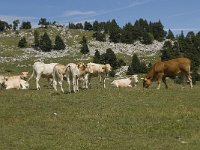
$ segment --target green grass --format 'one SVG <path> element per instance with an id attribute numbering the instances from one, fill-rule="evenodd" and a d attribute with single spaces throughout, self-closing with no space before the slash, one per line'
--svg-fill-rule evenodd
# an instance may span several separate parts
<path id="1" fill-rule="evenodd" d="M 163 83 L 160 90 L 156 90 L 156 82 L 148 89 L 143 90 L 141 81 L 138 87 L 118 89 L 111 87 L 110 84 L 113 79 L 112 77 L 107 83 L 107 88 L 103 89 L 96 79 L 92 79 L 92 89 L 82 89 L 77 93 L 67 93 L 67 85 L 64 81 L 64 88 L 66 93 L 62 94 L 58 86 L 59 92 L 55 92 L 52 88 L 47 87 L 47 80 L 41 79 L 40 83 L 41 87 L 40 91 L 35 90 L 35 82 L 33 78 L 30 82 L 30 90 L 0 90 L 0 149 L 4 150 L 11 149 L 27 150 L 31 149 L 42 150 L 57 150 L 64 149 L 75 150 L 79 149 L 94 150 L 98 149 L 105 150 L 119 149 L 120 150 L 134 149 L 141 150 L 170 150 L 199 149 L 200 145 L 200 105 L 199 101 L 200 95 L 200 82 L 191 90 L 188 85 L 183 89 L 181 85 L 175 84 L 169 79 L 169 89 L 165 90 Z M 7 63 L 0 63 L 0 75 L 13 75 L 18 74 L 22 71 L 28 71 L 32 73 L 32 65 L 35 61 L 33 57 L 29 59 L 21 62 Z M 16 47 L 17 38 L 4 38 L 0 40 L 0 45 L 7 48 L 4 50 L 0 50 L 0 56 L 15 57 L 23 52 Z M 70 55 L 62 58 L 50 59 L 46 59 L 44 63 L 57 62 L 63 64 L 76 61 Z M 144 54 L 140 54 L 140 58 L 144 58 L 148 61 L 157 60 L 159 54 L 146 58 Z M 76 30 L 69 30 L 73 36 L 77 35 L 86 34 L 86 36 L 91 37 L 91 32 L 76 33 Z M 122 58 L 126 57 L 126 63 L 130 65 L 131 56 L 118 54 L 117 57 Z M 68 43 L 73 44 L 72 38 Z M 11 47 L 17 48 L 13 52 Z M 45 31 L 39 28 L 40 33 Z M 78 53 L 76 57 L 81 57 Z"/>
<path id="2" fill-rule="evenodd" d="M 57 93 L 52 89 L 45 88 L 46 80 L 42 79 L 42 87 L 41 91 L 36 91 L 34 80 L 30 82 L 31 86 L 31 90 L 18 90 L 0 91 L 1 96 L 0 99 L 0 135 L 0 149 L 54 149 L 167 149 L 197 149 L 200 145 L 200 135 L 199 131 L 200 127 L 200 112 L 199 93 L 200 87 L 198 83 L 192 90 L 187 86 L 183 89 L 180 85 L 176 85 L 170 81 L 169 88 L 171 89 L 165 90 L 163 84 L 161 90 L 155 90 L 156 83 L 153 83 L 152 88 L 143 90 L 140 83 L 138 87 L 131 88 L 117 89 L 110 86 L 111 79 L 109 80 L 107 89 L 103 89 L 101 85 L 94 78 L 92 88 L 87 90 L 82 89 L 77 93 L 67 93 L 63 94 L 60 92 Z M 65 82 L 65 89 L 67 92 L 67 86 Z"/>

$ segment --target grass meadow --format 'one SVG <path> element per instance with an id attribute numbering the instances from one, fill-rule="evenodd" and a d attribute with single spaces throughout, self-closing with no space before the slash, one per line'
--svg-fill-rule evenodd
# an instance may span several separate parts
<path id="1" fill-rule="evenodd" d="M 160 90 L 156 90 L 156 82 L 148 89 L 143 90 L 141 81 L 137 87 L 129 88 L 117 89 L 110 86 L 111 79 L 107 81 L 107 87 L 105 90 L 98 82 L 96 78 L 92 80 L 93 85 L 91 89 L 82 89 L 77 93 L 67 93 L 67 86 L 64 82 L 66 93 L 56 92 L 51 88 L 46 87 L 47 81 L 44 79 L 41 80 L 41 91 L 35 90 L 35 80 L 30 80 L 30 90 L 0 90 L 0 149 L 14 149 L 25 150 L 29 149 L 42 150 L 53 150 L 68 149 L 72 150 L 83 149 L 93 150 L 100 149 L 104 150 L 117 149 L 121 150 L 134 149 L 152 149 L 157 150 L 182 149 L 199 149 L 200 145 L 200 104 L 199 100 L 200 96 L 200 85 L 199 83 L 191 90 L 188 85 L 183 89 L 181 85 L 175 84 L 169 79 L 169 89 L 165 89 L 163 83 Z"/>

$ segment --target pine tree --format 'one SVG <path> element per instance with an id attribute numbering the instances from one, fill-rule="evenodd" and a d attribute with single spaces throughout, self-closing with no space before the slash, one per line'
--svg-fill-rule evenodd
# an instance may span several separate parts
<path id="1" fill-rule="evenodd" d="M 132 24 L 130 23 L 129 23 L 125 25 L 122 30 L 121 35 L 121 42 L 124 43 L 132 44 L 134 42 L 134 38 L 133 35 L 134 37 L 133 32 L 134 28 Z"/>
<path id="2" fill-rule="evenodd" d="M 55 44 L 54 49 L 57 50 L 61 50 L 65 49 L 65 45 L 63 40 L 62 39 L 58 34 L 55 39 Z"/>
<path id="3" fill-rule="evenodd" d="M 20 39 L 18 45 L 18 47 L 23 48 L 27 47 L 27 42 L 25 37 L 24 37 Z"/>
<path id="4" fill-rule="evenodd" d="M 46 28 L 48 27 L 49 23 L 46 18 L 41 18 L 39 21 L 38 25 L 41 25 L 41 27 Z"/>
<path id="5" fill-rule="evenodd" d="M 39 47 L 39 32 L 36 30 L 34 30 L 34 45 L 36 48 Z"/>
<path id="6" fill-rule="evenodd" d="M 113 19 L 110 24 L 109 27 L 109 33 L 110 37 L 109 37 L 111 42 L 118 43 L 120 40 L 120 35 L 121 29 L 120 28 L 114 19 Z"/>
<path id="7" fill-rule="evenodd" d="M 39 44 L 40 42 L 39 46 L 42 51 L 47 52 L 51 51 L 52 47 L 52 42 L 47 33 L 45 32 L 43 36 L 42 35 L 40 40 Z"/>
<path id="8" fill-rule="evenodd" d="M 152 34 L 153 33 L 145 32 L 144 32 L 142 40 L 143 45 L 144 44 L 152 44 L 154 40 L 154 38 Z"/>
<path id="9" fill-rule="evenodd" d="M 173 47 L 171 42 L 170 41 L 166 41 L 163 46 L 162 50 L 161 51 L 161 60 L 164 61 L 180 57 L 181 56 L 180 51 L 174 48 Z"/>
<path id="10" fill-rule="evenodd" d="M 22 22 L 20 29 L 31 29 L 32 28 L 31 24 L 32 23 L 28 21 L 26 22 Z"/>
<path id="11" fill-rule="evenodd" d="M 85 54 L 89 53 L 89 49 L 87 44 L 87 40 L 85 36 L 83 36 L 81 43 L 82 44 L 81 51 L 79 51 L 83 54 Z"/>
<path id="12" fill-rule="evenodd" d="M 17 29 L 19 24 L 20 24 L 20 21 L 18 20 L 14 20 L 13 23 L 13 30 L 16 30 Z"/>
<path id="13" fill-rule="evenodd" d="M 90 22 L 85 21 L 84 26 L 84 30 L 90 30 L 88 31 L 93 30 L 93 28 Z"/>
<path id="14" fill-rule="evenodd" d="M 129 65 L 127 74 L 131 75 L 137 73 L 146 73 L 148 69 L 146 65 L 144 64 L 146 63 L 141 63 L 137 55 L 135 53 L 132 57 L 132 62 L 130 66 Z"/>
<path id="15" fill-rule="evenodd" d="M 166 38 L 169 39 L 174 40 L 175 38 L 173 33 L 169 28 Z"/>
<path id="16" fill-rule="evenodd" d="M 101 56 L 99 51 L 97 50 L 95 50 L 95 52 L 93 60 L 94 63 L 100 63 L 100 60 Z"/>

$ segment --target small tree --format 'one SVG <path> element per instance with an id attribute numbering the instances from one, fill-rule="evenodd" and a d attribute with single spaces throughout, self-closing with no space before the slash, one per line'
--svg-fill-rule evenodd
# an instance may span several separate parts
<path id="1" fill-rule="evenodd" d="M 20 21 L 18 20 L 14 20 L 13 23 L 13 30 L 16 30 L 17 29 L 19 24 L 20 24 Z"/>
<path id="2" fill-rule="evenodd" d="M 39 33 L 36 29 L 34 32 L 34 45 L 35 47 L 39 47 Z"/>
<path id="3" fill-rule="evenodd" d="M 130 66 L 129 65 L 127 74 L 131 75 L 137 73 L 146 73 L 148 69 L 146 65 L 144 64 L 146 63 L 141 63 L 137 55 L 135 53 L 132 58 L 132 62 Z"/>
<path id="4" fill-rule="evenodd" d="M 89 53 L 89 49 L 87 44 L 87 40 L 85 36 L 83 36 L 81 43 L 82 44 L 81 51 L 79 51 L 83 54 L 85 54 Z"/>
<path id="5" fill-rule="evenodd" d="M 27 21 L 28 22 L 22 22 L 20 29 L 31 29 L 32 25 L 31 27 L 31 22 Z"/>
<path id="6" fill-rule="evenodd" d="M 48 23 L 46 18 L 41 18 L 39 21 L 38 25 L 41 25 L 41 27 L 46 28 L 48 27 L 49 23 L 49 21 Z"/>
<path id="7" fill-rule="evenodd" d="M 51 51 L 52 47 L 52 42 L 47 33 L 45 32 L 43 36 L 42 35 L 40 40 L 39 44 L 40 42 L 39 46 L 42 51 L 47 52 Z"/>
<path id="8" fill-rule="evenodd" d="M 100 60 L 101 56 L 99 51 L 97 50 L 95 50 L 95 54 L 93 60 L 94 63 L 100 63 Z"/>
<path id="9" fill-rule="evenodd" d="M 23 48 L 27 47 L 27 42 L 25 37 L 24 37 L 20 39 L 18 45 L 18 47 Z"/>
<path id="10" fill-rule="evenodd" d="M 169 30 L 166 37 L 168 39 L 174 40 L 175 38 L 173 33 L 169 28 Z"/>
<path id="11" fill-rule="evenodd" d="M 57 50 L 61 50 L 65 49 L 65 45 L 63 40 L 62 39 L 58 34 L 55 39 L 55 44 L 54 49 Z"/>

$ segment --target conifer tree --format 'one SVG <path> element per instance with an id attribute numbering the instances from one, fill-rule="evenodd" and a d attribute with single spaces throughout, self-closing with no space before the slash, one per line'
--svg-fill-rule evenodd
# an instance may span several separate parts
<path id="1" fill-rule="evenodd" d="M 27 47 L 27 42 L 25 37 L 24 37 L 20 39 L 18 45 L 18 47 L 23 48 Z"/>
<path id="2" fill-rule="evenodd" d="M 36 48 L 39 47 L 39 32 L 36 30 L 34 30 L 34 45 Z"/>
<path id="3" fill-rule="evenodd" d="M 100 63 L 100 60 L 101 56 L 99 51 L 97 50 L 95 50 L 95 52 L 93 60 L 94 63 Z"/>
<path id="4" fill-rule="evenodd" d="M 174 40 L 175 38 L 173 33 L 169 28 L 166 38 L 169 39 Z"/>
<path id="5" fill-rule="evenodd" d="M 82 44 L 81 51 L 79 51 L 83 54 L 85 54 L 89 53 L 89 49 L 87 44 L 87 40 L 85 36 L 83 36 L 81 43 Z"/>
<path id="6" fill-rule="evenodd" d="M 47 33 L 45 32 L 43 36 L 41 36 L 40 40 L 39 44 L 40 42 L 39 46 L 42 51 L 47 52 L 51 51 L 52 47 L 52 42 Z"/>
<path id="7" fill-rule="evenodd" d="M 55 44 L 54 49 L 57 50 L 61 50 L 65 49 L 65 45 L 63 40 L 62 39 L 58 34 L 55 39 Z"/>

